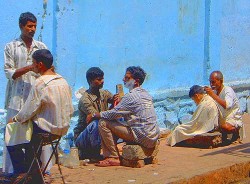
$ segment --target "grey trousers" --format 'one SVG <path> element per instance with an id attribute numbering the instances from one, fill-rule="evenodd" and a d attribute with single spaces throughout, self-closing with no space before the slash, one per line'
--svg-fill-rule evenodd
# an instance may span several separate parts
<path id="1" fill-rule="evenodd" d="M 98 129 L 99 127 L 99 133 L 101 137 L 101 145 L 103 152 L 104 159 L 105 158 L 111 157 L 113 158 L 117 158 L 119 157 L 119 153 L 117 147 L 117 141 L 119 137 L 125 141 L 134 141 L 134 135 L 131 129 L 132 128 L 127 127 L 116 121 L 111 121 L 104 119 L 100 119 Z"/>

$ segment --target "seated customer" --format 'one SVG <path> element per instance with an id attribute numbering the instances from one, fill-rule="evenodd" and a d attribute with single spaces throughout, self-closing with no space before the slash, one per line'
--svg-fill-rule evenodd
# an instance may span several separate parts
<path id="1" fill-rule="evenodd" d="M 182 141 L 192 138 L 197 135 L 203 134 L 213 130 L 217 127 L 218 127 L 219 121 L 219 110 L 215 101 L 208 95 L 204 93 L 203 87 L 196 85 L 195 85 L 190 88 L 189 95 L 189 97 L 196 103 L 197 107 L 197 108 L 194 113 L 191 120 L 187 123 L 183 124 L 177 126 L 168 138 L 167 140 L 167 144 L 171 146 L 173 146 Z"/>
<path id="2" fill-rule="evenodd" d="M 242 140 L 244 136 L 243 134 L 243 125 L 241 113 L 240 108 L 239 101 L 236 94 L 232 88 L 228 86 L 224 86 L 223 81 L 223 74 L 219 71 L 213 71 L 210 75 L 210 80 L 209 78 L 211 88 L 207 87 L 205 87 L 205 89 L 208 95 L 212 97 L 217 103 L 222 113 L 225 122 L 221 124 L 220 129 L 221 127 L 224 142 L 227 142 L 227 135 L 228 133 L 232 133 L 233 135 L 231 140 L 232 142 L 240 140 Z"/>
<path id="3" fill-rule="evenodd" d="M 142 88 L 141 86 L 144 81 L 146 74 L 143 69 L 139 67 L 131 66 L 126 69 L 126 73 L 124 79 L 123 79 L 125 87 L 126 87 L 130 90 L 113 109 L 99 113 L 92 114 L 87 116 L 87 121 L 90 121 L 94 116 L 94 119 L 100 119 L 99 124 L 99 130 L 101 138 L 101 144 L 103 152 L 104 160 L 99 162 L 96 166 L 115 166 L 120 165 L 119 154 L 117 147 L 117 139 L 120 138 L 126 141 L 134 142 L 143 146 L 147 148 L 151 148 L 155 147 L 157 140 L 159 136 L 159 129 L 156 120 L 156 115 L 154 107 L 152 98 L 147 91 Z"/>
<path id="4" fill-rule="evenodd" d="M 108 110 L 108 104 L 112 104 L 114 100 L 113 99 L 113 95 L 107 90 L 103 90 L 104 78 L 104 72 L 100 68 L 96 67 L 90 67 L 86 73 L 86 78 L 89 85 L 89 89 L 83 93 L 83 95 L 80 100 L 78 106 L 79 112 L 79 116 L 78 123 L 74 129 L 75 143 L 79 150 L 80 159 L 90 158 L 91 160 L 100 159 L 101 140 L 99 135 L 98 126 L 98 120 L 94 119 L 90 122 L 86 122 L 86 118 L 90 113 L 90 115 L 95 113 Z M 114 98 L 116 97 L 118 96 L 114 96 Z"/>
<path id="5" fill-rule="evenodd" d="M 71 90 L 68 84 L 64 78 L 58 74 L 54 72 L 54 69 L 52 67 L 53 57 L 49 50 L 45 49 L 41 49 L 34 52 L 32 56 L 33 60 L 33 71 L 40 74 L 41 76 L 35 80 L 35 82 L 24 105 L 18 113 L 17 115 L 12 118 L 8 125 L 13 125 L 13 123 L 21 124 L 25 124 L 29 122 L 33 122 L 33 132 L 30 143 L 26 143 L 28 147 L 27 152 L 28 158 L 28 163 L 31 164 L 33 152 L 31 151 L 33 146 L 37 149 L 36 147 L 38 146 L 40 141 L 38 136 L 35 135 L 38 133 L 48 133 L 61 136 L 66 134 L 69 127 L 70 119 L 73 113 L 72 98 Z M 10 154 L 15 173 L 20 172 L 24 158 L 22 158 L 22 149 L 17 145 L 10 146 L 6 146 Z M 40 155 L 37 156 L 40 158 Z"/>

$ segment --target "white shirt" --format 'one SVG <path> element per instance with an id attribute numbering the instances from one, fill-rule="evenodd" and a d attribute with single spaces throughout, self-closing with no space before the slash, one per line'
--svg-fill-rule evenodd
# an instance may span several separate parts
<path id="1" fill-rule="evenodd" d="M 22 108 L 16 116 L 16 118 L 19 123 L 23 123 L 30 119 L 38 125 L 42 129 L 53 134 L 60 135 L 65 135 L 69 127 L 70 119 L 73 113 L 72 99 L 72 95 L 70 87 L 66 81 L 63 77 L 57 74 L 55 75 L 43 75 L 38 78 L 35 82 L 25 103 Z"/>
<path id="2" fill-rule="evenodd" d="M 31 87 L 35 80 L 39 75 L 31 71 L 21 76 L 14 80 L 13 81 L 12 77 L 16 70 L 17 69 L 27 66 L 32 64 L 32 54 L 37 50 L 41 49 L 45 49 L 47 48 L 45 44 L 41 42 L 37 41 L 33 39 L 31 47 L 29 51 L 29 53 L 26 46 L 21 37 L 17 39 L 16 39 L 5 46 L 4 55 L 4 68 L 5 74 L 8 80 L 6 91 L 5 107 L 6 109 L 8 108 L 19 111 L 28 97 Z"/>
<path id="3" fill-rule="evenodd" d="M 242 122 L 242 118 L 240 108 L 239 101 L 236 95 L 236 94 L 231 87 L 227 86 L 224 86 L 224 87 L 221 92 L 220 91 L 219 97 L 225 100 L 226 102 L 226 109 L 224 109 L 220 104 L 219 106 L 224 118 L 225 118 L 226 122 L 229 123 L 234 126 L 238 127 L 242 127 L 243 123 Z"/>

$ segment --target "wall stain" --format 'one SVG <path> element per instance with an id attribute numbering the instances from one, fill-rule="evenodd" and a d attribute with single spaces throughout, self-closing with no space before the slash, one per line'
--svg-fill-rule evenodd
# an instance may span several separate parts
<path id="1" fill-rule="evenodd" d="M 42 34 L 44 27 L 45 19 L 47 15 L 47 6 L 48 0 L 43 0 L 43 9 L 42 22 L 39 35 L 38 38 L 38 40 L 42 42 Z"/>
<path id="2" fill-rule="evenodd" d="M 199 12 L 200 6 L 200 1 L 198 0 L 189 1 L 183 0 L 178 0 L 178 25 L 181 31 L 188 34 L 192 34 L 196 32 L 198 23 Z"/>

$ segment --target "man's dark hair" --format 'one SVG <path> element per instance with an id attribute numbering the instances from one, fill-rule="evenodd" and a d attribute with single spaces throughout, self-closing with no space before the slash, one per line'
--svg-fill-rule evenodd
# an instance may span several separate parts
<path id="1" fill-rule="evenodd" d="M 221 71 L 213 71 L 210 75 L 210 76 L 214 74 L 216 74 L 216 78 L 219 80 L 222 80 L 223 82 L 223 75 Z"/>
<path id="2" fill-rule="evenodd" d="M 35 15 L 29 12 L 24 12 L 26 13 L 21 13 L 20 17 L 19 18 L 19 24 L 22 24 L 20 25 L 25 26 L 26 25 L 28 21 L 35 22 L 37 22 L 37 18 L 34 16 Z"/>
<path id="3" fill-rule="evenodd" d="M 204 88 L 201 86 L 197 85 L 193 85 L 190 89 L 189 93 L 189 97 L 191 98 L 196 94 L 205 94 Z"/>
<path id="4" fill-rule="evenodd" d="M 126 72 L 130 72 L 133 78 L 135 79 L 139 79 L 139 83 L 141 86 L 144 81 L 146 76 L 146 75 L 145 71 L 139 66 L 131 66 L 127 68 L 126 71 Z"/>
<path id="5" fill-rule="evenodd" d="M 51 67 L 53 63 L 53 56 L 49 50 L 45 49 L 39 49 L 41 50 L 36 50 L 33 54 L 32 56 L 34 60 L 35 59 L 37 63 L 40 62 L 41 62 L 45 65 L 47 69 L 51 68 Z"/>
<path id="6" fill-rule="evenodd" d="M 88 69 L 86 73 L 86 78 L 89 85 L 90 83 L 90 82 L 99 77 L 103 77 L 104 76 L 104 72 L 98 67 L 92 67 Z"/>

